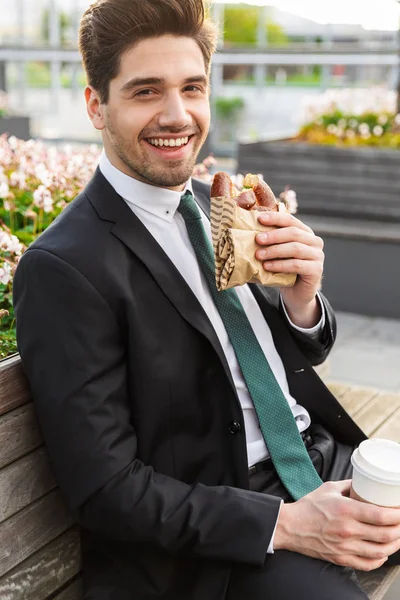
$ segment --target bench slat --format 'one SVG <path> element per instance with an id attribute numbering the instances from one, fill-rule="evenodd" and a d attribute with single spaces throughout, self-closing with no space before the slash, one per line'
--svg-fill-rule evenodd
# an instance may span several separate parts
<path id="1" fill-rule="evenodd" d="M 52 474 L 45 449 L 42 448 L 13 463 L 0 471 L 0 523 L 1 523 L 24 508 L 40 498 L 56 487 L 56 483 Z"/>
<path id="2" fill-rule="evenodd" d="M 21 361 L 19 356 L 14 357 L 0 362 L 0 415 L 24 404 L 30 400 L 30 394 L 27 382 L 24 374 L 23 373 Z"/>
<path id="3" fill-rule="evenodd" d="M 374 437 L 380 437 L 392 440 L 400 443 L 400 408 L 395 413 L 391 415 L 390 419 L 388 420 L 380 427 L 374 432 Z"/>
<path id="4" fill-rule="evenodd" d="M 42 443 L 42 441 L 32 403 L 29 403 L 8 413 L 0 418 L 0 469 L 39 447 Z"/>
<path id="5" fill-rule="evenodd" d="M 329 389 L 334 396 L 339 400 L 350 388 L 350 386 L 349 385 L 331 381 L 327 381 L 326 384 Z"/>
<path id="6" fill-rule="evenodd" d="M 400 574 L 400 567 L 381 567 L 380 569 L 369 572 L 356 572 L 361 585 L 367 594 L 370 600 L 382 600 L 389 589 L 396 579 Z"/>
<path id="7" fill-rule="evenodd" d="M 79 532 L 74 528 L 55 540 L 39 552 L 32 556 L 7 575 L 0 579 L 0 598 L 7 598 L 7 600 L 45 600 L 66 584 L 80 572 L 80 547 Z M 64 597 L 78 600 L 83 599 L 76 594 Z"/>
<path id="8" fill-rule="evenodd" d="M 377 390 L 356 387 L 352 387 L 342 395 L 339 399 L 340 403 L 347 412 L 353 417 L 378 394 Z"/>
<path id="9" fill-rule="evenodd" d="M 82 600 L 83 596 L 82 582 L 80 578 L 72 583 L 69 587 L 55 597 L 54 600 Z"/>
<path id="10" fill-rule="evenodd" d="M 69 515 L 57 489 L 46 496 L 4 522 L 0 526 L 0 577 L 25 560 L 35 552 L 42 548 L 73 525 L 73 518 Z"/>
<path id="11" fill-rule="evenodd" d="M 356 418 L 357 423 L 367 436 L 371 436 L 374 435 L 375 431 L 400 408 L 400 394 L 389 394 L 380 393 L 357 413 Z"/>

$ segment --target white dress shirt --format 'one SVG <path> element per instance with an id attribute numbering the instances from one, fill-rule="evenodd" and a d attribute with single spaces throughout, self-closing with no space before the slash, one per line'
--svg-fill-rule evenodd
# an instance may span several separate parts
<path id="1" fill-rule="evenodd" d="M 222 320 L 213 300 L 205 278 L 199 267 L 194 250 L 190 241 L 183 217 L 177 210 L 183 193 L 148 185 L 124 174 L 112 165 L 103 150 L 99 165 L 101 172 L 118 194 L 123 198 L 134 213 L 138 217 L 165 252 L 187 282 L 208 316 L 218 337 L 227 360 L 243 411 L 249 467 L 267 458 L 269 454 L 259 426 L 256 412 L 231 343 Z M 297 404 L 296 400 L 291 396 L 283 364 L 274 344 L 271 332 L 258 304 L 248 286 L 236 287 L 237 293 L 260 345 L 291 409 L 300 432 L 308 428 L 311 421 L 309 414 L 305 408 Z M 318 334 L 324 323 L 324 314 L 320 323 L 312 329 L 298 329 L 313 336 Z M 210 221 L 201 210 L 203 225 L 211 241 Z M 191 179 L 185 189 L 193 193 Z"/>

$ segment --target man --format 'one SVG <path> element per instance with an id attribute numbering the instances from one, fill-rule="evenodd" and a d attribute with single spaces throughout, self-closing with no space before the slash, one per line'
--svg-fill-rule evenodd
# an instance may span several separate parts
<path id="1" fill-rule="evenodd" d="M 365 598 L 351 568 L 375 569 L 399 549 L 400 511 L 369 506 L 349 498 L 349 454 L 364 437 L 310 367 L 324 361 L 334 341 L 335 321 L 328 303 L 318 292 L 323 268 L 322 240 L 292 215 L 261 215 L 260 221 L 280 228 L 257 238 L 260 248 L 256 255 L 266 270 L 298 273 L 297 285 L 281 292 L 247 285 L 230 294 L 218 295 L 209 273 L 209 187 L 189 179 L 209 127 L 209 73 L 216 32 L 204 15 L 202 0 L 100 0 L 87 9 L 81 24 L 80 45 L 89 84 L 85 92 L 89 118 L 103 136 L 104 151 L 99 168 L 85 190 L 22 257 L 14 282 L 19 348 L 59 487 L 81 525 L 85 600 L 180 599 L 358 599 Z"/>

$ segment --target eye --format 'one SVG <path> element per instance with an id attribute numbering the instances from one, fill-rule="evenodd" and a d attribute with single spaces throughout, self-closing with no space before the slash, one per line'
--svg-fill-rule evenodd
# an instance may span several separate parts
<path id="1" fill-rule="evenodd" d="M 200 86 L 196 85 L 189 85 L 184 88 L 184 91 L 192 92 L 196 92 L 201 93 L 203 92 L 203 90 Z"/>
<path id="2" fill-rule="evenodd" d="M 134 94 L 136 95 L 134 96 L 145 97 L 146 97 L 154 95 L 155 93 L 153 90 L 149 89 L 142 89 L 144 90 L 140 90 Z"/>

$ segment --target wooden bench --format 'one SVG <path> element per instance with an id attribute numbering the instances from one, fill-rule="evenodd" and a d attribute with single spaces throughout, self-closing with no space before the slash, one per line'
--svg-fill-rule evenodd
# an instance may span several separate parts
<path id="1" fill-rule="evenodd" d="M 61 499 L 51 472 L 36 422 L 28 388 L 21 366 L 19 357 L 0 361 L 0 600 L 83 600 L 79 577 L 80 567 L 80 555 L 79 532 Z"/>
<path id="2" fill-rule="evenodd" d="M 0 362 L 0 600 L 82 600 L 83 595 L 81 586 L 79 532 L 61 499 L 51 472 L 36 422 L 27 384 L 23 374 L 19 356 Z M 368 435 L 378 435 L 400 441 L 400 395 L 380 393 L 374 390 L 357 388 L 347 385 L 328 382 L 329 387 Z M 381 600 L 399 572 L 400 568 L 383 568 L 370 574 L 360 573 L 361 581 L 371 600 Z"/>

